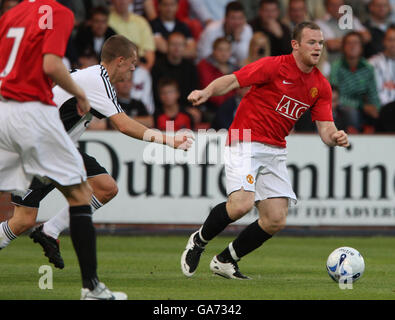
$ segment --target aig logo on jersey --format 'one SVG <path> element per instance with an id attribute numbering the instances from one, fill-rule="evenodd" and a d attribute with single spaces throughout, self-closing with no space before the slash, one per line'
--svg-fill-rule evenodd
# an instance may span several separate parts
<path id="1" fill-rule="evenodd" d="M 294 120 L 298 120 L 303 114 L 306 110 L 310 108 L 310 106 L 294 99 L 284 95 L 281 100 L 276 109 L 277 112 L 290 119 Z"/>

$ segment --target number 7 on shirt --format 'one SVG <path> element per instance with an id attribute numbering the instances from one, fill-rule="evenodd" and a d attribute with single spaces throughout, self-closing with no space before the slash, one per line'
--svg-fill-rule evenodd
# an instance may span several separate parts
<path id="1" fill-rule="evenodd" d="M 4 69 L 0 74 L 0 77 L 6 77 L 11 71 L 15 63 L 17 55 L 25 30 L 25 28 L 21 27 L 23 28 L 10 28 L 8 32 L 6 37 L 9 38 L 15 38 L 15 40 L 8 60 L 6 65 Z"/>

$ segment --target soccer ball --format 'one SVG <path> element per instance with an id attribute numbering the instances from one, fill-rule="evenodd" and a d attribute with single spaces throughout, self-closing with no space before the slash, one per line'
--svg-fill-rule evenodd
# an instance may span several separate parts
<path id="1" fill-rule="evenodd" d="M 334 250 L 329 256 L 327 260 L 326 268 L 329 275 L 335 282 L 347 283 L 351 283 L 356 281 L 361 278 L 363 274 L 365 269 L 365 265 L 364 260 L 362 256 L 356 249 L 349 247 L 341 247 Z"/>

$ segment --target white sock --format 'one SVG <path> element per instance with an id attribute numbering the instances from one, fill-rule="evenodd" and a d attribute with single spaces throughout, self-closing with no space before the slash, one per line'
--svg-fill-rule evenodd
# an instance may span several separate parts
<path id="1" fill-rule="evenodd" d="M 101 208 L 104 205 L 93 195 L 92 194 L 91 203 L 92 213 L 93 213 L 97 210 Z"/>
<path id="2" fill-rule="evenodd" d="M 43 232 L 54 239 L 58 238 L 61 232 L 69 227 L 69 206 L 63 208 L 59 213 L 43 224 Z M 96 197 L 92 195 L 91 202 L 92 214 L 98 209 L 104 205 L 96 198 Z"/>
<path id="3" fill-rule="evenodd" d="M 8 225 L 8 221 L 3 221 L 5 222 L 0 223 L 0 249 L 2 249 L 8 246 L 11 241 L 16 239 L 17 237 L 11 230 Z"/>

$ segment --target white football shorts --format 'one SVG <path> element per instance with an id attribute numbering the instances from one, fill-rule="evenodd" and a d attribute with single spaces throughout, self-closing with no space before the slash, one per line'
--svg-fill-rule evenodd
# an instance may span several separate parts
<path id="1" fill-rule="evenodd" d="M 277 198 L 281 197 L 288 198 L 294 205 L 298 201 L 292 188 L 286 164 L 287 150 L 283 148 L 272 146 L 258 142 L 246 143 L 241 142 L 231 146 L 225 146 L 224 155 L 224 159 L 226 178 L 226 186 L 228 195 L 236 191 L 243 189 L 247 191 L 255 192 L 255 201 L 264 200 L 270 198 Z"/>
<path id="2" fill-rule="evenodd" d="M 86 173 L 82 158 L 71 139 L 67 134 L 60 119 L 58 109 L 54 107 L 46 106 L 39 102 L 20 102 L 9 100 L 0 102 L 0 190 L 19 193 L 27 190 L 34 176 L 41 178 L 48 178 L 64 186 L 79 184 L 86 179 Z"/>

